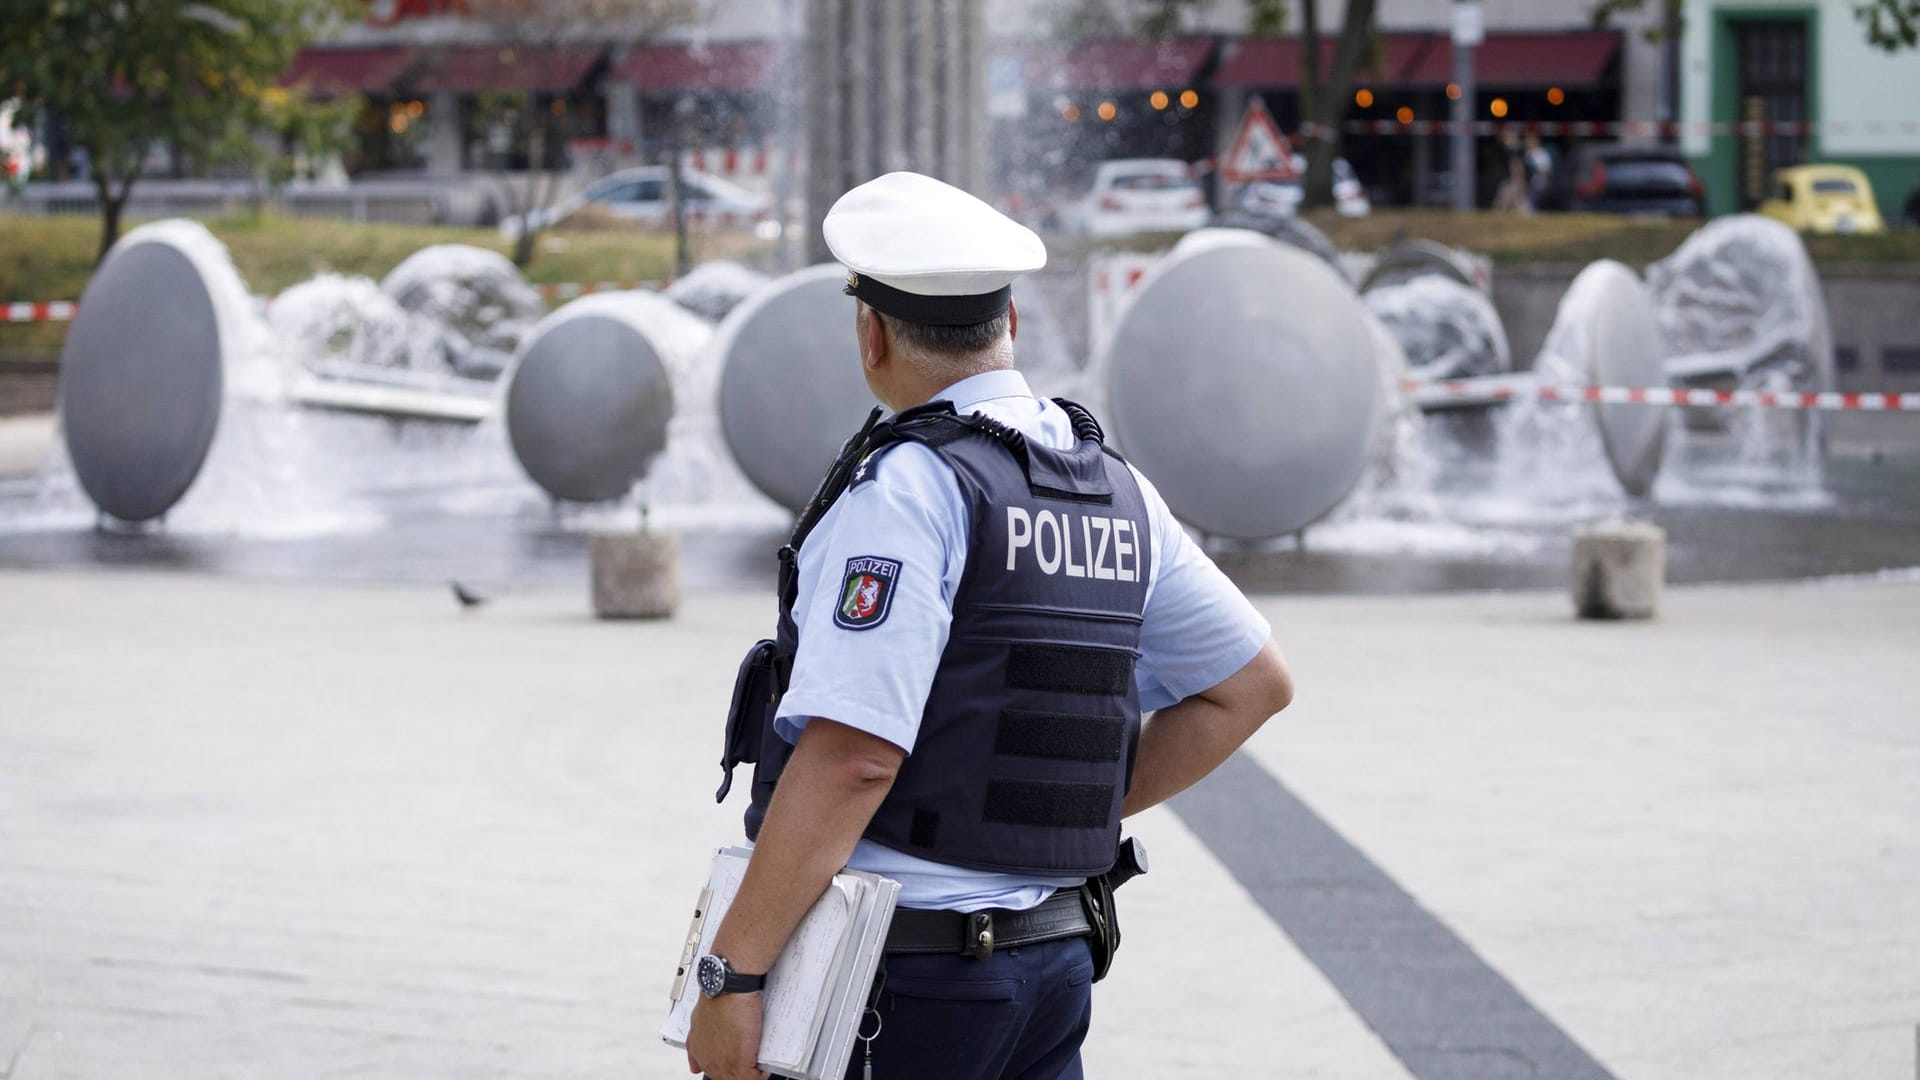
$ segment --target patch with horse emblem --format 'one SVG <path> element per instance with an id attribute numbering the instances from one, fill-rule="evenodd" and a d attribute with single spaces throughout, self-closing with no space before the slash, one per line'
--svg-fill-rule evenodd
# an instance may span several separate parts
<path id="1" fill-rule="evenodd" d="M 834 620 L 836 625 L 849 630 L 865 630 L 881 624 L 888 615 L 901 565 L 900 561 L 868 556 L 848 559 Z"/>

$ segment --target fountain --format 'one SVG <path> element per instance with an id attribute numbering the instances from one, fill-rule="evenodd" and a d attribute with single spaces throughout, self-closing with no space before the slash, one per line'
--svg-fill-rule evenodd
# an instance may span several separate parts
<path id="1" fill-rule="evenodd" d="M 637 501 L 679 528 L 775 527 L 810 497 L 821 471 L 874 404 L 860 374 L 841 269 L 825 264 L 772 280 L 727 263 L 688 276 L 674 294 L 596 294 L 528 322 L 498 264 L 438 248 L 387 283 L 325 275 L 288 290 L 262 314 L 215 240 L 193 223 L 164 222 L 131 232 L 97 273 L 67 342 L 60 428 L 67 452 L 40 487 L 84 494 L 104 521 L 254 536 L 371 528 L 397 514 L 513 515 L 505 529 L 578 531 Z M 1726 244 L 1789 269 L 1805 254 L 1762 227 L 1708 230 L 1652 270 L 1648 287 L 1623 265 L 1599 262 L 1578 276 L 1532 369 L 1517 374 L 1499 318 L 1455 254 L 1411 244 L 1369 266 L 1358 292 L 1335 262 L 1247 229 L 1200 229 L 1150 266 L 1095 355 L 1080 363 L 1038 288 L 1023 293 L 1017 359 L 1037 390 L 1087 402 L 1187 523 L 1219 539 L 1252 546 L 1313 527 L 1335 550 L 1502 551 L 1504 530 L 1584 519 L 1651 494 L 1674 445 L 1665 407 L 1610 400 L 1568 405 L 1585 387 L 1659 387 L 1675 380 L 1819 379 L 1831 357 L 1812 273 L 1771 275 L 1718 267 L 1699 251 Z M 1493 453 L 1461 455 L 1458 424 L 1425 419 L 1465 408 L 1491 424 Z M 476 362 L 480 342 L 513 346 L 504 361 Z M 534 518 L 541 503 L 608 508 Z M 439 263 L 457 280 L 435 285 L 421 268 Z M 1680 354 L 1662 365 L 1666 333 L 1679 334 Z"/>
<path id="2" fill-rule="evenodd" d="M 675 410 L 671 371 L 690 369 L 712 336 L 712 326 L 664 297 L 640 291 L 584 296 L 553 313 L 536 325 L 508 374 L 503 412 L 513 453 L 532 480 L 556 499 L 587 503 L 624 498 L 666 447 L 668 424 Z"/>

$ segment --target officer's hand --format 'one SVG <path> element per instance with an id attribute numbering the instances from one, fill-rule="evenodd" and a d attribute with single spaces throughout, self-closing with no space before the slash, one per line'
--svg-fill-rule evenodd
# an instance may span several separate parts
<path id="1" fill-rule="evenodd" d="M 696 1005 L 688 1038 L 687 1049 L 690 1070 L 696 1073 L 704 1071 L 711 1080 L 766 1080 L 768 1074 L 757 1067 L 757 1052 L 761 1037 L 763 998 L 758 992 L 728 994 L 715 998 L 702 998 Z"/>

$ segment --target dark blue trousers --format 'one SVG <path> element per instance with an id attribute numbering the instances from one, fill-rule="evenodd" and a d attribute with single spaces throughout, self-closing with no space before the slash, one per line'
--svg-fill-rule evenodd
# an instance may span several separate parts
<path id="1" fill-rule="evenodd" d="M 984 961 L 957 955 L 889 955 L 885 959 L 877 1006 L 881 1019 L 881 1031 L 871 1044 L 874 1080 L 1082 1080 L 1079 1050 L 1090 1025 L 1093 964 L 1086 938 L 1070 938 L 997 951 Z M 856 1041 L 846 1077 L 858 1080 L 864 1075 L 865 1047 Z M 867 1017 L 861 1033 L 872 1032 L 872 1017 Z"/>

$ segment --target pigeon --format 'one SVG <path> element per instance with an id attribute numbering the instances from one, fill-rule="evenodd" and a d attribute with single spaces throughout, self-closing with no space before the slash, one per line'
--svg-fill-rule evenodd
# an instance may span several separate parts
<path id="1" fill-rule="evenodd" d="M 487 603 L 489 598 L 470 589 L 456 580 L 449 583 L 454 596 L 463 610 L 471 610 Z"/>

